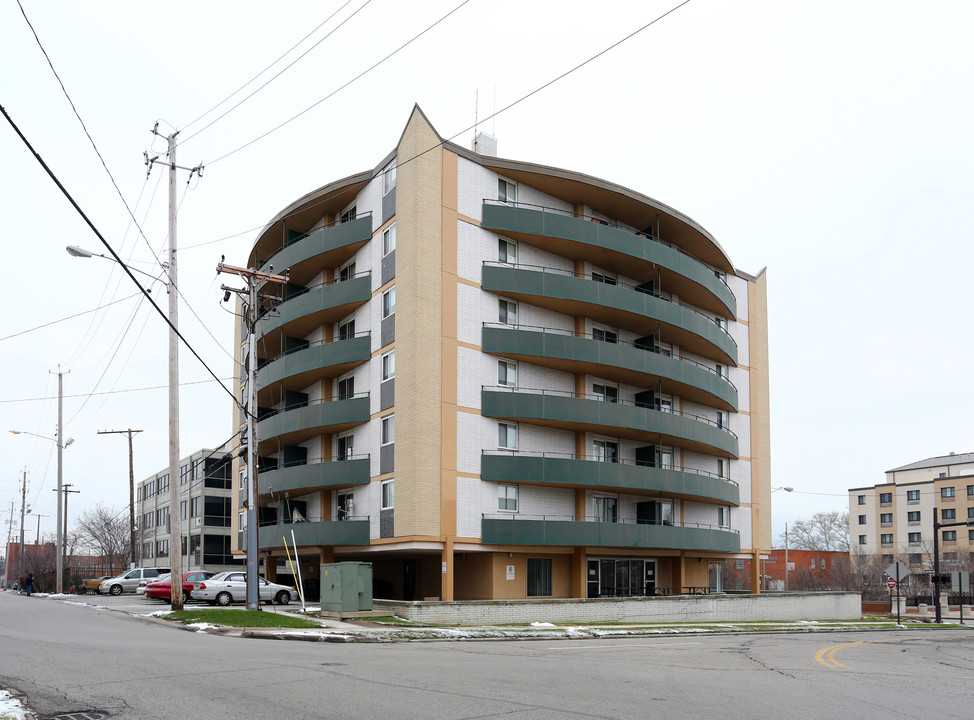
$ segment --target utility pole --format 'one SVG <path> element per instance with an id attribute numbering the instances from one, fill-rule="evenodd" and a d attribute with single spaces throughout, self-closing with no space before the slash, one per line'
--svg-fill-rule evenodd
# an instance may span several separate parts
<path id="1" fill-rule="evenodd" d="M 171 586 L 171 609 L 180 612 L 183 608 L 183 592 L 181 580 L 181 532 L 180 523 L 173 521 L 173 514 L 179 508 L 179 399 L 178 376 L 178 295 L 176 250 L 177 246 L 177 216 L 176 169 L 182 169 L 190 171 L 190 180 L 194 172 L 202 176 L 202 167 L 182 168 L 176 164 L 176 138 L 178 130 L 167 136 L 168 146 L 168 162 L 164 162 L 169 168 L 169 253 L 168 266 L 169 320 L 171 324 L 169 335 L 169 463 L 170 493 L 170 560 L 173 579 Z M 158 156 L 151 159 L 146 155 L 146 162 L 150 173 L 153 164 L 160 161 Z M 159 137 L 163 137 L 156 124 L 151 133 Z"/>
<path id="2" fill-rule="evenodd" d="M 130 556 L 131 562 L 134 566 L 136 559 L 135 516 L 135 492 L 133 442 L 133 434 L 142 432 L 142 430 L 126 429 L 128 430 L 98 431 L 98 434 L 125 434 L 128 436 L 129 458 L 129 483 L 130 497 L 129 512 L 130 520 L 129 526 L 130 532 Z M 170 476 L 170 488 L 175 480 Z M 172 515 L 172 509 L 169 514 Z"/>
<path id="3" fill-rule="evenodd" d="M 247 457 L 248 481 L 248 497 L 246 509 L 247 532 L 246 537 L 247 577 L 247 609 L 259 611 L 258 582 L 259 571 L 258 564 L 257 466 L 258 460 L 256 429 L 257 400 L 256 379 L 256 332 L 261 300 L 279 301 L 280 297 L 259 295 L 258 288 L 261 284 L 273 283 L 285 285 L 289 282 L 289 270 L 285 270 L 283 275 L 227 265 L 221 260 L 216 272 L 236 274 L 246 281 L 247 287 L 242 290 L 221 285 L 221 289 L 225 291 L 224 301 L 228 300 L 231 292 L 238 294 L 245 305 L 248 334 L 247 368 L 248 372 L 246 413 L 248 450 Z"/>
<path id="4" fill-rule="evenodd" d="M 64 495 L 63 536 L 64 542 L 62 555 L 62 548 L 59 548 L 58 559 L 61 563 L 61 569 L 59 572 L 59 579 L 63 572 L 64 564 L 66 560 L 67 552 L 67 516 L 68 494 L 73 493 L 77 494 L 81 491 L 73 490 L 69 490 L 74 485 L 67 483 L 62 486 L 61 491 Z"/>
<path id="5" fill-rule="evenodd" d="M 8 530 L 7 540 L 4 548 L 5 558 L 4 585 L 4 589 L 5 591 L 10 583 L 9 576 L 10 561 L 9 552 L 12 529 L 12 523 L 14 516 L 14 502 L 12 499 L 9 513 Z"/>
<path id="6" fill-rule="evenodd" d="M 26 488 L 27 472 L 25 468 L 23 472 L 21 507 L 20 532 L 20 539 L 18 559 L 18 570 L 22 568 L 23 564 L 24 550 L 24 537 L 25 531 L 24 522 L 25 524 Z"/>
<path id="7" fill-rule="evenodd" d="M 63 584 L 64 558 L 66 543 L 66 537 L 62 530 L 62 522 L 66 528 L 66 522 L 62 504 L 63 478 L 63 450 L 65 446 L 63 439 L 63 374 L 59 367 L 57 372 L 58 378 L 58 422 L 56 438 L 57 452 L 57 536 L 55 589 L 57 594 L 63 594 Z"/>

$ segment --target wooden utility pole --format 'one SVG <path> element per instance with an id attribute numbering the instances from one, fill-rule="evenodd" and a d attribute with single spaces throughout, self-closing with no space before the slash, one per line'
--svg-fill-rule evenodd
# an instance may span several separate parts
<path id="1" fill-rule="evenodd" d="M 258 591 L 258 546 L 259 542 L 257 504 L 258 493 L 257 489 L 258 461 L 256 429 L 257 420 L 256 357 L 256 331 L 261 300 L 265 299 L 279 303 L 280 297 L 258 295 L 259 285 L 272 283 L 286 285 L 289 280 L 289 270 L 285 270 L 283 275 L 227 265 L 221 260 L 217 268 L 218 273 L 229 273 L 239 275 L 247 282 L 247 288 L 239 289 L 221 286 L 227 300 L 231 292 L 238 293 L 246 306 L 246 323 L 248 331 L 247 369 L 248 373 L 247 392 L 247 440 L 248 498 L 246 510 L 247 609 L 260 610 Z"/>
<path id="2" fill-rule="evenodd" d="M 125 434 L 128 436 L 129 458 L 129 483 L 130 497 L 129 512 L 130 520 L 129 526 L 130 534 L 130 562 L 134 566 L 136 562 L 135 504 L 134 458 L 133 449 L 133 434 L 142 432 L 142 430 L 127 429 L 127 430 L 98 431 L 98 434 Z M 170 522 L 172 522 L 172 508 L 170 511 Z M 170 485 L 174 480 L 170 478 Z"/>

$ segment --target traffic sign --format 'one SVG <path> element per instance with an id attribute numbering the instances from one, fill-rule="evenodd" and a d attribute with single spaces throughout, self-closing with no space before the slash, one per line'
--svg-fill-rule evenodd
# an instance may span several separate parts
<path id="1" fill-rule="evenodd" d="M 906 580 L 909 574 L 909 569 L 907 565 L 901 561 L 896 561 L 888 567 L 885 574 L 896 581 L 899 582 Z"/>
<path id="2" fill-rule="evenodd" d="M 894 578 L 890 577 L 887 581 L 886 583 L 888 588 L 891 590 L 895 589 L 897 586 L 897 582 Z"/>

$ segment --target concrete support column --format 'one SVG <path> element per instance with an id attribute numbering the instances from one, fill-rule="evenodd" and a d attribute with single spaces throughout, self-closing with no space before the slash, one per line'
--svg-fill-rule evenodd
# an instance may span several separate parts
<path id="1" fill-rule="evenodd" d="M 335 562 L 335 556 L 333 547 L 319 547 L 319 564 L 330 564 Z"/>
<path id="2" fill-rule="evenodd" d="M 586 598 L 587 592 L 586 557 L 585 548 L 576 546 L 571 563 L 570 597 L 575 598 Z"/>
<path id="3" fill-rule="evenodd" d="M 751 593 L 756 594 L 760 594 L 761 590 L 761 577 L 762 571 L 760 555 L 760 550 L 754 550 L 752 555 L 751 566 L 751 572 L 750 585 Z"/>
<path id="4" fill-rule="evenodd" d="M 444 542 L 442 556 L 441 595 L 442 601 L 454 601 L 454 553 L 453 549 L 454 541 L 453 537 L 445 537 Z"/>
<path id="5" fill-rule="evenodd" d="M 277 582 L 277 558 L 271 555 L 265 554 L 263 558 L 263 576 L 270 582 Z"/>
<path id="6" fill-rule="evenodd" d="M 687 586 L 686 577 L 686 559 L 685 554 L 681 552 L 680 556 L 674 559 L 673 585 L 675 586 L 677 594 L 678 593 L 682 592 L 683 587 Z"/>

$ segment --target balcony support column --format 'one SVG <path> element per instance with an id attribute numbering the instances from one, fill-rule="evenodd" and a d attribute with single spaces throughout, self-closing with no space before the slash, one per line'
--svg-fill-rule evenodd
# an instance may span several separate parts
<path id="1" fill-rule="evenodd" d="M 263 559 L 263 576 L 270 582 L 277 582 L 277 563 L 276 558 L 269 553 L 265 553 Z"/>
<path id="2" fill-rule="evenodd" d="M 585 547 L 575 547 L 571 562 L 570 593 L 570 597 L 578 599 L 586 598 L 587 594 L 586 559 Z"/>
<path id="3" fill-rule="evenodd" d="M 335 555 L 333 547 L 319 547 L 319 564 L 330 564 L 335 562 Z"/>
<path id="4" fill-rule="evenodd" d="M 674 558 L 673 583 L 677 590 L 677 592 L 682 592 L 683 588 L 687 585 L 686 580 L 686 561 L 685 552 L 681 551 L 679 557 Z"/>
<path id="5" fill-rule="evenodd" d="M 584 488 L 575 488 L 575 521 L 584 522 L 586 518 L 585 506 L 586 492 Z"/>
<path id="6" fill-rule="evenodd" d="M 450 537 L 445 537 L 443 547 L 442 556 L 441 593 L 442 601 L 449 602 L 454 600 L 454 553 L 453 548 L 454 542 L 454 538 Z"/>
<path id="7" fill-rule="evenodd" d="M 760 558 L 761 552 L 757 549 L 753 551 L 751 563 L 751 571 L 750 588 L 752 594 L 760 594 L 761 590 L 761 560 Z"/>

